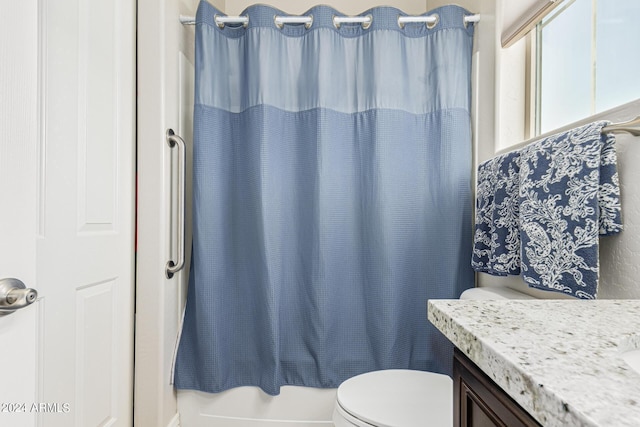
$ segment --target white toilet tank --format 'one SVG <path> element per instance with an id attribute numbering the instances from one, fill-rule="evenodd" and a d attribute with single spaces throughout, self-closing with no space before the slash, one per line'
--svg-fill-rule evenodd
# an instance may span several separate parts
<path id="1" fill-rule="evenodd" d="M 333 418 L 334 426 L 339 427 L 414 427 L 418 426 L 441 427 L 449 427 L 453 425 L 453 386 L 452 379 L 445 375 L 428 372 L 408 370 L 385 370 L 366 373 L 351 378 L 343 382 L 338 389 Z M 487 287 L 465 290 L 459 299 L 476 300 L 519 299 L 536 299 L 530 296 L 508 288 Z"/>

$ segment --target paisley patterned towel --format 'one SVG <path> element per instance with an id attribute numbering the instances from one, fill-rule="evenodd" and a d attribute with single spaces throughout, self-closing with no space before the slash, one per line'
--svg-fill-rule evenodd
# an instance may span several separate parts
<path id="1" fill-rule="evenodd" d="M 618 177 L 616 163 L 615 139 L 612 135 L 602 136 L 601 129 L 609 122 L 597 122 L 570 131 L 545 138 L 516 151 L 490 159 L 479 166 L 476 205 L 474 245 L 471 264 L 474 270 L 495 275 L 520 275 L 532 287 L 573 295 L 578 298 L 591 299 L 596 298 L 598 279 L 598 235 L 616 234 L 622 230 Z"/>
<path id="2" fill-rule="evenodd" d="M 519 206 L 522 278 L 532 287 L 568 294 L 583 299 L 594 299 L 597 293 L 598 275 L 598 235 L 616 234 L 622 230 L 618 175 L 616 165 L 615 138 L 611 135 L 601 135 L 601 130 L 608 122 L 597 122 L 543 139 L 520 150 L 520 173 Z"/>
<path id="3" fill-rule="evenodd" d="M 476 203 L 474 245 L 471 264 L 475 270 L 495 275 L 515 275 L 520 274 L 520 241 L 518 196 L 519 192 L 519 152 L 516 151 L 496 157 L 479 165 Z"/>

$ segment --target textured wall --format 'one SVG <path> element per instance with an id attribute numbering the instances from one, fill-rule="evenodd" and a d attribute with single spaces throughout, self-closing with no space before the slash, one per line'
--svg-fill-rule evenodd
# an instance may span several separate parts
<path id="1" fill-rule="evenodd" d="M 624 227 L 623 232 L 616 236 L 601 238 L 600 243 L 600 287 L 599 298 L 627 298 L 640 299 L 640 184 L 640 137 L 634 137 L 627 135 L 619 135 L 617 139 L 618 162 L 621 190 L 621 198 Z"/>

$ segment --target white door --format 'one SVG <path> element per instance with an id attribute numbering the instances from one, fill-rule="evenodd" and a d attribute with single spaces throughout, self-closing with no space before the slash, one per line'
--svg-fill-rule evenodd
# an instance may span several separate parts
<path id="1" fill-rule="evenodd" d="M 90 0 L 33 0 L 14 2 L 1 1 L 0 10 L 0 279 L 14 276 L 39 292 L 36 302 L 13 313 L 0 316 L 0 365 L 4 368 L 0 386 L 0 426 L 126 426 L 132 424 L 133 356 L 133 323 L 135 91 L 135 2 L 124 0 L 97 2 Z"/>

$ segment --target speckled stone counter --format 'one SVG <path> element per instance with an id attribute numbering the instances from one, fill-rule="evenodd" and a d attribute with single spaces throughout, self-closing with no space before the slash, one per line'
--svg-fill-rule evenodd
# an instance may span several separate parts
<path id="1" fill-rule="evenodd" d="M 428 319 L 453 343 L 517 402 L 544 426 L 640 426 L 640 374 L 630 368 L 620 357 L 621 352 L 640 347 L 640 300 L 605 300 L 593 301 L 571 300 L 534 300 L 518 301 L 430 300 L 428 304 Z"/>

